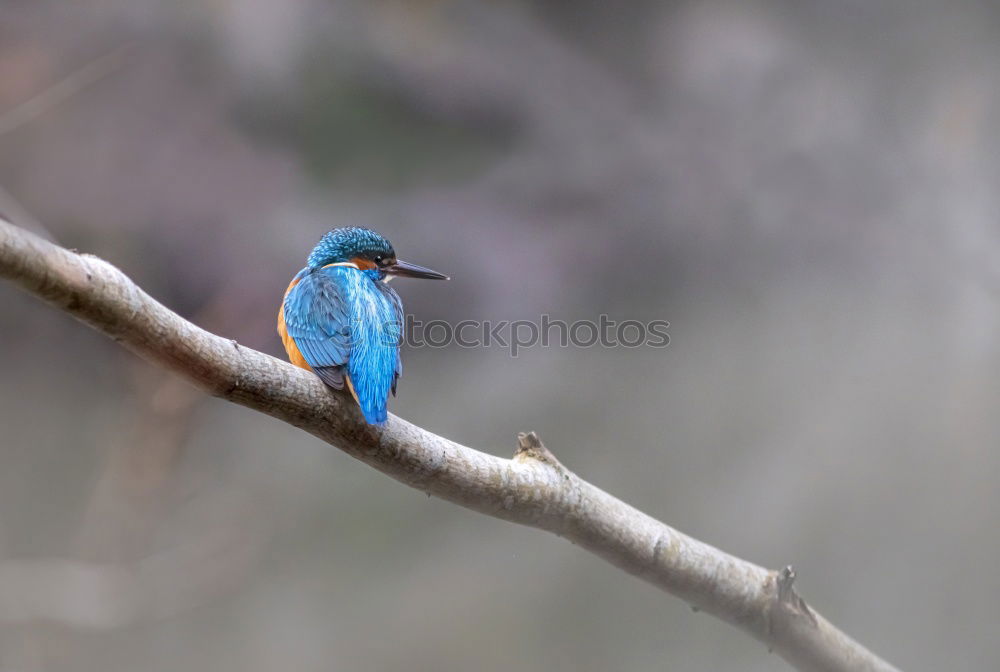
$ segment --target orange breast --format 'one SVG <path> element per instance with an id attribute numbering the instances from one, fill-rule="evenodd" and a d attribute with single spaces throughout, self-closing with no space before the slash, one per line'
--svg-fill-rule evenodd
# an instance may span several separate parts
<path id="1" fill-rule="evenodd" d="M 311 368 L 303 356 L 292 338 L 288 333 L 284 317 L 284 301 L 282 301 L 278 316 L 277 325 L 277 329 L 289 359 L 292 364 L 301 368 L 312 371 Z M 299 282 L 298 278 L 294 278 L 286 290 L 285 295 Z"/>

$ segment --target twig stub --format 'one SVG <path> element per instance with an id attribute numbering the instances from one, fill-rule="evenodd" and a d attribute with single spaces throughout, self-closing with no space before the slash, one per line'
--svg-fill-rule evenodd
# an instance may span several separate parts
<path id="1" fill-rule="evenodd" d="M 513 458 L 520 460 L 531 459 L 552 465 L 561 471 L 565 471 L 565 467 L 561 463 L 550 450 L 546 447 L 537 434 L 533 431 L 518 433 L 518 445 Z"/>
<path id="2" fill-rule="evenodd" d="M 769 632 L 773 633 L 774 610 L 783 610 L 783 614 L 795 618 L 806 618 L 813 627 L 818 627 L 817 618 L 806 602 L 794 589 L 794 583 L 797 575 L 791 564 L 774 573 L 775 595 L 775 601 L 769 619 Z"/>

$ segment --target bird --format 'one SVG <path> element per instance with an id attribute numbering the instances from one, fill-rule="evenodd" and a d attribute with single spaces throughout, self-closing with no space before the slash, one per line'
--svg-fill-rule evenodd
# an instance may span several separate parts
<path id="1" fill-rule="evenodd" d="M 388 240 L 373 230 L 359 227 L 346 227 L 332 230 L 323 235 L 308 257 L 306 266 L 295 275 L 286 290 L 278 315 L 277 328 L 290 362 L 317 375 L 327 386 L 339 390 L 347 386 L 368 424 L 379 425 L 386 421 L 388 396 L 396 393 L 396 383 L 402 372 L 400 352 L 404 316 L 401 298 L 387 283 L 394 277 L 405 277 L 448 280 L 448 276 L 424 267 L 400 260 Z"/>

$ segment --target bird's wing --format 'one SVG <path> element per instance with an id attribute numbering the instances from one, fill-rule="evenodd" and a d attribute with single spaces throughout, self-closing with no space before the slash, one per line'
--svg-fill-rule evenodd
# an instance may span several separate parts
<path id="1" fill-rule="evenodd" d="M 342 291 L 336 281 L 336 276 L 319 271 L 305 269 L 298 275 L 298 281 L 288 291 L 284 300 L 284 318 L 287 331 L 308 364 L 324 383 L 336 389 L 344 388 L 344 369 L 350 358 L 351 344 L 350 311 Z"/>
<path id="2" fill-rule="evenodd" d="M 393 311 L 395 314 L 399 329 L 398 340 L 401 345 L 405 337 L 405 318 L 402 303 L 399 295 L 385 282 L 375 284 L 392 305 Z M 402 375 L 402 364 L 399 347 L 397 345 L 395 359 L 395 367 L 391 387 L 392 393 L 395 397 L 398 378 Z"/>

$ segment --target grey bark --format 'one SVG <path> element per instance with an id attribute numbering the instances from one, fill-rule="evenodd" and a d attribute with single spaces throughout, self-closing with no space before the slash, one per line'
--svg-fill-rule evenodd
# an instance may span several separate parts
<path id="1" fill-rule="evenodd" d="M 112 265 L 96 257 L 63 249 L 0 219 L 0 275 L 105 334 L 142 357 L 181 376 L 208 393 L 280 419 L 306 431 L 406 485 L 485 514 L 552 532 L 702 610 L 744 630 L 801 671 L 890 671 L 895 669 L 831 624 L 805 602 L 794 589 L 792 568 L 770 571 L 687 536 L 588 483 L 563 466 L 533 433 L 520 434 L 513 459 L 505 459 L 477 451 L 433 434 L 393 415 L 383 427 L 367 426 L 350 396 L 330 390 L 314 374 L 199 328 L 155 301 Z"/>

